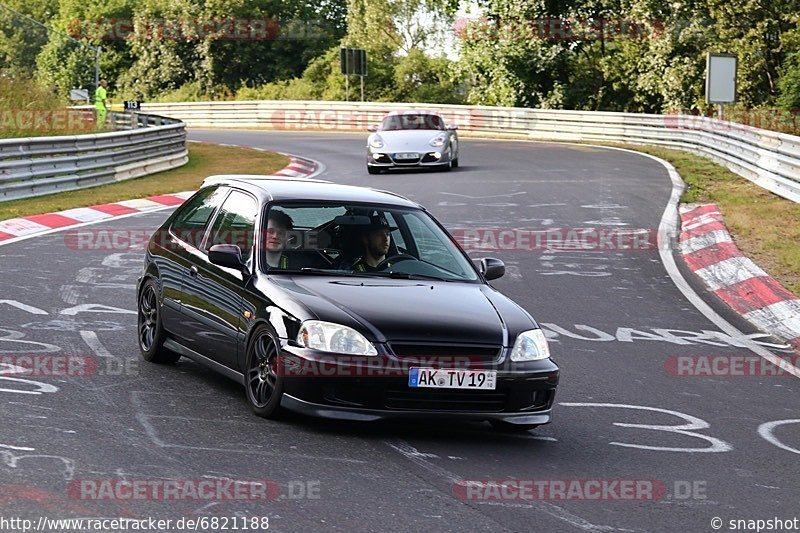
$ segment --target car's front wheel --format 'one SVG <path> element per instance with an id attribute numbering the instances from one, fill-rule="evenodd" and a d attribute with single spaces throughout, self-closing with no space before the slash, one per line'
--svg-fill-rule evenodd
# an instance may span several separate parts
<path id="1" fill-rule="evenodd" d="M 368 165 L 367 168 L 368 173 L 372 175 L 380 174 L 381 172 L 381 170 L 379 169 Z"/>
<path id="2" fill-rule="evenodd" d="M 261 326 L 253 333 L 248 349 L 245 383 L 247 398 L 254 413 L 260 417 L 269 418 L 276 418 L 280 413 L 280 405 L 283 392 L 283 383 L 279 370 L 280 345 L 276 336 L 269 327 Z"/>
<path id="3" fill-rule="evenodd" d="M 163 346 L 166 336 L 163 328 L 158 300 L 158 295 L 156 282 L 152 278 L 148 278 L 144 283 L 140 292 L 138 306 L 137 319 L 139 348 L 143 359 L 149 362 L 167 364 L 176 362 L 181 358 L 180 354 L 170 351 Z"/>

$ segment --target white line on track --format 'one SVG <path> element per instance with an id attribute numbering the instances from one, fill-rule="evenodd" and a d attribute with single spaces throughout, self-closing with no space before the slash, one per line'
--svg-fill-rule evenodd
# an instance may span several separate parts
<path id="1" fill-rule="evenodd" d="M 658 247 L 661 260 L 668 274 L 675 285 L 689 302 L 703 315 L 728 335 L 745 338 L 745 335 L 708 305 L 693 289 L 683 276 L 677 266 L 672 253 L 672 245 L 677 238 L 679 217 L 678 210 L 679 200 L 684 188 L 684 182 L 673 165 L 662 159 L 652 155 L 623 148 L 579 143 L 559 142 L 559 144 L 582 146 L 590 146 L 606 149 L 626 152 L 649 158 L 665 167 L 672 183 L 672 190 L 670 198 L 662 215 L 658 230 Z M 743 340 L 749 350 L 794 376 L 800 378 L 800 369 L 786 360 L 773 354 L 768 350 L 751 340 Z M 480 139 L 501 142 L 537 142 L 551 144 L 545 141 L 484 139 Z M 669 239 L 669 246 L 665 246 L 664 239 Z"/>
<path id="2" fill-rule="evenodd" d="M 437 476 L 446 480 L 451 484 L 461 481 L 461 477 L 450 471 L 429 461 L 426 454 L 422 453 L 405 441 L 398 439 L 383 441 L 390 447 L 414 463 Z M 575 515 L 556 505 L 541 500 L 523 505 L 527 508 L 535 509 L 584 531 L 594 532 L 615 531 L 618 529 L 608 526 L 597 525 Z M 521 505 L 507 502 L 492 502 L 505 507 L 518 507 Z"/>
<path id="3" fill-rule="evenodd" d="M 81 338 L 82 338 L 97 357 L 115 357 L 102 345 L 95 331 L 91 331 L 81 330 L 80 333 Z"/>
<path id="4" fill-rule="evenodd" d="M 0 444 L 0 448 L 9 449 L 19 451 L 35 451 L 35 448 L 25 447 L 15 446 L 3 444 Z"/>

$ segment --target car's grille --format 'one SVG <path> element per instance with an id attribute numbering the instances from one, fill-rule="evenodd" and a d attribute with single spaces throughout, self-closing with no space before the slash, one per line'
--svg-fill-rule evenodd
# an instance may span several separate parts
<path id="1" fill-rule="evenodd" d="M 423 359 L 440 357 L 455 361 L 465 359 L 471 362 L 491 362 L 497 359 L 501 350 L 501 346 L 486 346 L 441 344 L 419 343 L 399 343 L 391 342 L 390 347 L 395 355 L 401 358 L 418 358 Z"/>
<path id="2" fill-rule="evenodd" d="M 505 409 L 507 398 L 506 393 L 501 391 L 484 391 L 476 390 L 468 391 L 446 390 L 419 390 L 391 387 L 386 390 L 385 404 L 387 409 L 409 410 L 462 411 L 500 412 Z"/>

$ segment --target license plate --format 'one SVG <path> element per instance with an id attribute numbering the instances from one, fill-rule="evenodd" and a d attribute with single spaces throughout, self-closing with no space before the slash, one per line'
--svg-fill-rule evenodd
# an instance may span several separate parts
<path id="1" fill-rule="evenodd" d="M 416 388 L 474 389 L 483 390 L 494 390 L 496 386 L 496 371 L 480 370 L 446 369 L 425 368 L 411 367 L 409 374 L 409 388 Z"/>
<path id="2" fill-rule="evenodd" d="M 395 154 L 394 155 L 395 159 L 414 159 L 418 158 L 418 154 L 416 153 L 397 153 Z"/>

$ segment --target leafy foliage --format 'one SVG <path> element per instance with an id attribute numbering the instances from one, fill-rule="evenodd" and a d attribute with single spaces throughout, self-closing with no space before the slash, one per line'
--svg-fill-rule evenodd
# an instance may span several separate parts
<path id="1" fill-rule="evenodd" d="M 737 106 L 748 108 L 800 108 L 800 0 L 508 0 L 472 0 L 473 15 L 454 21 L 458 0 L 120 0 L 6 0 L 0 7 L 0 70 L 7 76 L 33 78 L 64 97 L 71 87 L 93 85 L 94 47 L 102 46 L 101 71 L 112 82 L 112 95 L 163 101 L 210 99 L 345 99 L 345 78 L 339 71 L 339 46 L 364 47 L 370 60 L 365 82 L 366 99 L 642 112 L 709 111 L 704 94 L 705 60 L 708 51 L 735 53 L 739 57 Z M 233 19 L 268 21 L 268 38 L 232 38 L 220 28 L 196 32 L 199 23 Z M 430 52 L 455 45 L 457 60 Z M 351 100 L 358 96 L 359 79 L 351 77 Z M 120 35 L 118 21 L 131 22 L 130 31 Z"/>

